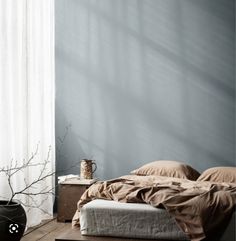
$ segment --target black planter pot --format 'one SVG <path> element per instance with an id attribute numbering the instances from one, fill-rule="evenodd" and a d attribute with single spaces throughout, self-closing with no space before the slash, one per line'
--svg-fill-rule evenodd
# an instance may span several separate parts
<path id="1" fill-rule="evenodd" d="M 26 223 L 26 214 L 23 207 L 18 202 L 14 201 L 13 201 L 7 205 L 8 201 L 1 201 L 0 199 L 0 240 L 5 241 L 19 241 L 22 237 L 25 229 Z"/>

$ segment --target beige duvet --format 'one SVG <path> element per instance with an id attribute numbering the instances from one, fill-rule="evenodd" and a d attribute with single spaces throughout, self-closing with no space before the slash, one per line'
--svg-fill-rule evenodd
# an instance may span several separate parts
<path id="1" fill-rule="evenodd" d="M 79 226 L 79 211 L 82 206 L 92 200 L 97 199 L 115 200 L 121 202 L 147 203 L 155 207 L 164 207 L 168 212 L 174 216 L 178 224 L 189 237 L 193 241 L 200 241 L 210 234 L 222 224 L 228 221 L 236 205 L 236 185 L 225 183 L 197 182 L 184 179 L 173 178 L 157 176 L 145 176 L 127 175 L 119 178 L 93 184 L 82 196 L 78 204 L 78 209 L 75 214 L 72 222 L 73 226 Z"/>

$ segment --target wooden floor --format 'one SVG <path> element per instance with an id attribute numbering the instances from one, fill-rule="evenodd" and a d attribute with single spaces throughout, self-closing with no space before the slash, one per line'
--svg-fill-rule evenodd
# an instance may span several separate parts
<path id="1" fill-rule="evenodd" d="M 106 237 L 83 236 L 82 237 L 79 230 L 72 229 L 71 227 L 71 223 L 65 223 L 57 222 L 56 218 L 51 220 L 45 221 L 44 223 L 28 230 L 24 235 L 21 241 L 39 241 L 37 240 L 44 241 L 122 241 L 137 241 L 137 239 Z M 151 240 L 142 239 L 138 239 L 140 241 L 149 241 Z M 159 240 L 159 241 L 163 241 L 164 240 Z"/>
<path id="2" fill-rule="evenodd" d="M 101 237 L 87 236 L 83 236 L 81 235 L 79 230 L 73 229 L 71 227 L 71 223 L 65 223 L 57 222 L 56 218 L 51 220 L 45 221 L 44 223 L 28 230 L 24 235 L 21 241 L 39 241 L 37 240 L 44 241 L 138 241 L 136 240 L 143 241 L 149 241 L 151 240 L 143 239 L 136 239 L 122 238 L 116 237 L 118 238 L 110 237 Z M 159 241 L 163 241 L 164 240 L 159 240 Z"/>
<path id="3" fill-rule="evenodd" d="M 129 241 L 137 241 L 137 239 L 127 239 L 108 237 L 103 237 L 83 236 L 81 235 L 79 230 L 72 229 L 71 227 L 71 223 L 63 223 L 59 222 L 55 219 L 51 220 L 49 220 L 44 222 L 43 224 L 39 225 L 36 227 L 32 228 L 26 232 L 21 240 L 22 241 L 57 241 L 57 240 L 62 241 L 68 240 L 69 241 L 122 241 L 120 240 Z M 151 241 L 149 240 L 139 239 L 139 241 Z M 164 240 L 159 240 L 162 241 Z"/>
<path id="4" fill-rule="evenodd" d="M 55 241 L 55 237 L 70 230 L 71 228 L 71 223 L 58 223 L 55 218 L 54 220 L 49 220 L 40 225 L 35 228 L 28 230 L 25 234 L 21 241 L 39 241 L 37 240 L 44 241 Z"/>
<path id="5" fill-rule="evenodd" d="M 21 240 L 22 241 L 39 241 L 37 240 L 44 241 L 122 241 L 149 241 L 151 240 L 139 239 L 116 238 L 112 237 L 101 237 L 87 236 L 83 236 L 81 235 L 79 230 L 72 229 L 71 224 L 72 223 L 66 222 L 68 223 L 57 222 L 57 221 L 56 217 L 54 219 L 46 221 L 40 225 L 36 227 L 30 229 L 26 232 Z M 232 225 L 229 225 L 224 234 L 222 240 L 232 241 L 236 241 L 235 230 L 235 225 L 236 223 L 233 218 L 233 222 L 229 223 Z M 212 240 L 216 241 L 215 237 Z"/>

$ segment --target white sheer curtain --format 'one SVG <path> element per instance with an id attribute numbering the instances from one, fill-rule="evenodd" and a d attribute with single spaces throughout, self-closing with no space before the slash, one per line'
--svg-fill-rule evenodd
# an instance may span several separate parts
<path id="1" fill-rule="evenodd" d="M 49 164 L 44 172 L 53 172 L 55 163 L 55 157 L 54 152 L 55 148 L 54 117 L 54 11 L 54 0 L 1 0 L 0 3 L 0 168 L 11 164 L 10 163 L 19 165 L 28 160 L 38 145 L 38 149 L 33 163 L 42 163 L 47 157 L 49 152 Z M 46 199 L 44 195 L 36 195 L 33 200 L 28 195 L 19 195 L 15 198 L 31 206 L 38 206 L 41 208 L 26 208 L 27 214 L 27 226 L 37 225 L 44 217 L 46 212 L 52 216 L 53 202 L 53 197 L 48 194 Z M 13 180 L 13 186 L 16 191 L 22 189 L 27 181 L 29 183 L 39 176 L 42 166 L 36 165 L 14 175 Z M 0 199 L 9 197 L 10 190 L 8 186 L 4 175 L 0 172 Z M 53 177 L 50 177 L 39 183 L 31 191 L 37 192 L 37 191 L 53 188 Z"/>

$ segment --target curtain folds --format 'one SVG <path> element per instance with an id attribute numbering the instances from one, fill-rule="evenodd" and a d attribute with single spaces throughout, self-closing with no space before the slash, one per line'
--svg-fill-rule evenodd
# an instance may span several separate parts
<path id="1" fill-rule="evenodd" d="M 54 172 L 55 160 L 54 101 L 55 92 L 54 73 L 54 0 L 1 0 L 0 3 L 0 168 L 11 165 L 20 165 L 25 162 L 31 157 L 32 153 L 36 153 L 33 159 L 35 165 L 24 169 L 12 177 L 12 184 L 15 191 L 21 190 L 26 184 L 35 180 L 41 173 L 42 167 L 36 164 L 41 163 L 48 158 L 48 164 L 44 172 L 49 173 Z M 52 216 L 53 212 L 53 197 L 50 195 L 35 195 L 34 197 L 26 195 L 18 195 L 15 198 L 26 204 L 25 207 L 27 212 L 28 226 L 32 226 L 37 224 L 44 218 L 46 213 Z M 51 190 L 54 185 L 54 178 L 51 176 L 33 187 L 29 192 L 37 192 L 41 190 Z M 0 199 L 9 198 L 10 190 L 3 172 L 0 172 Z M 36 205 L 40 208 L 31 208 Z"/>

